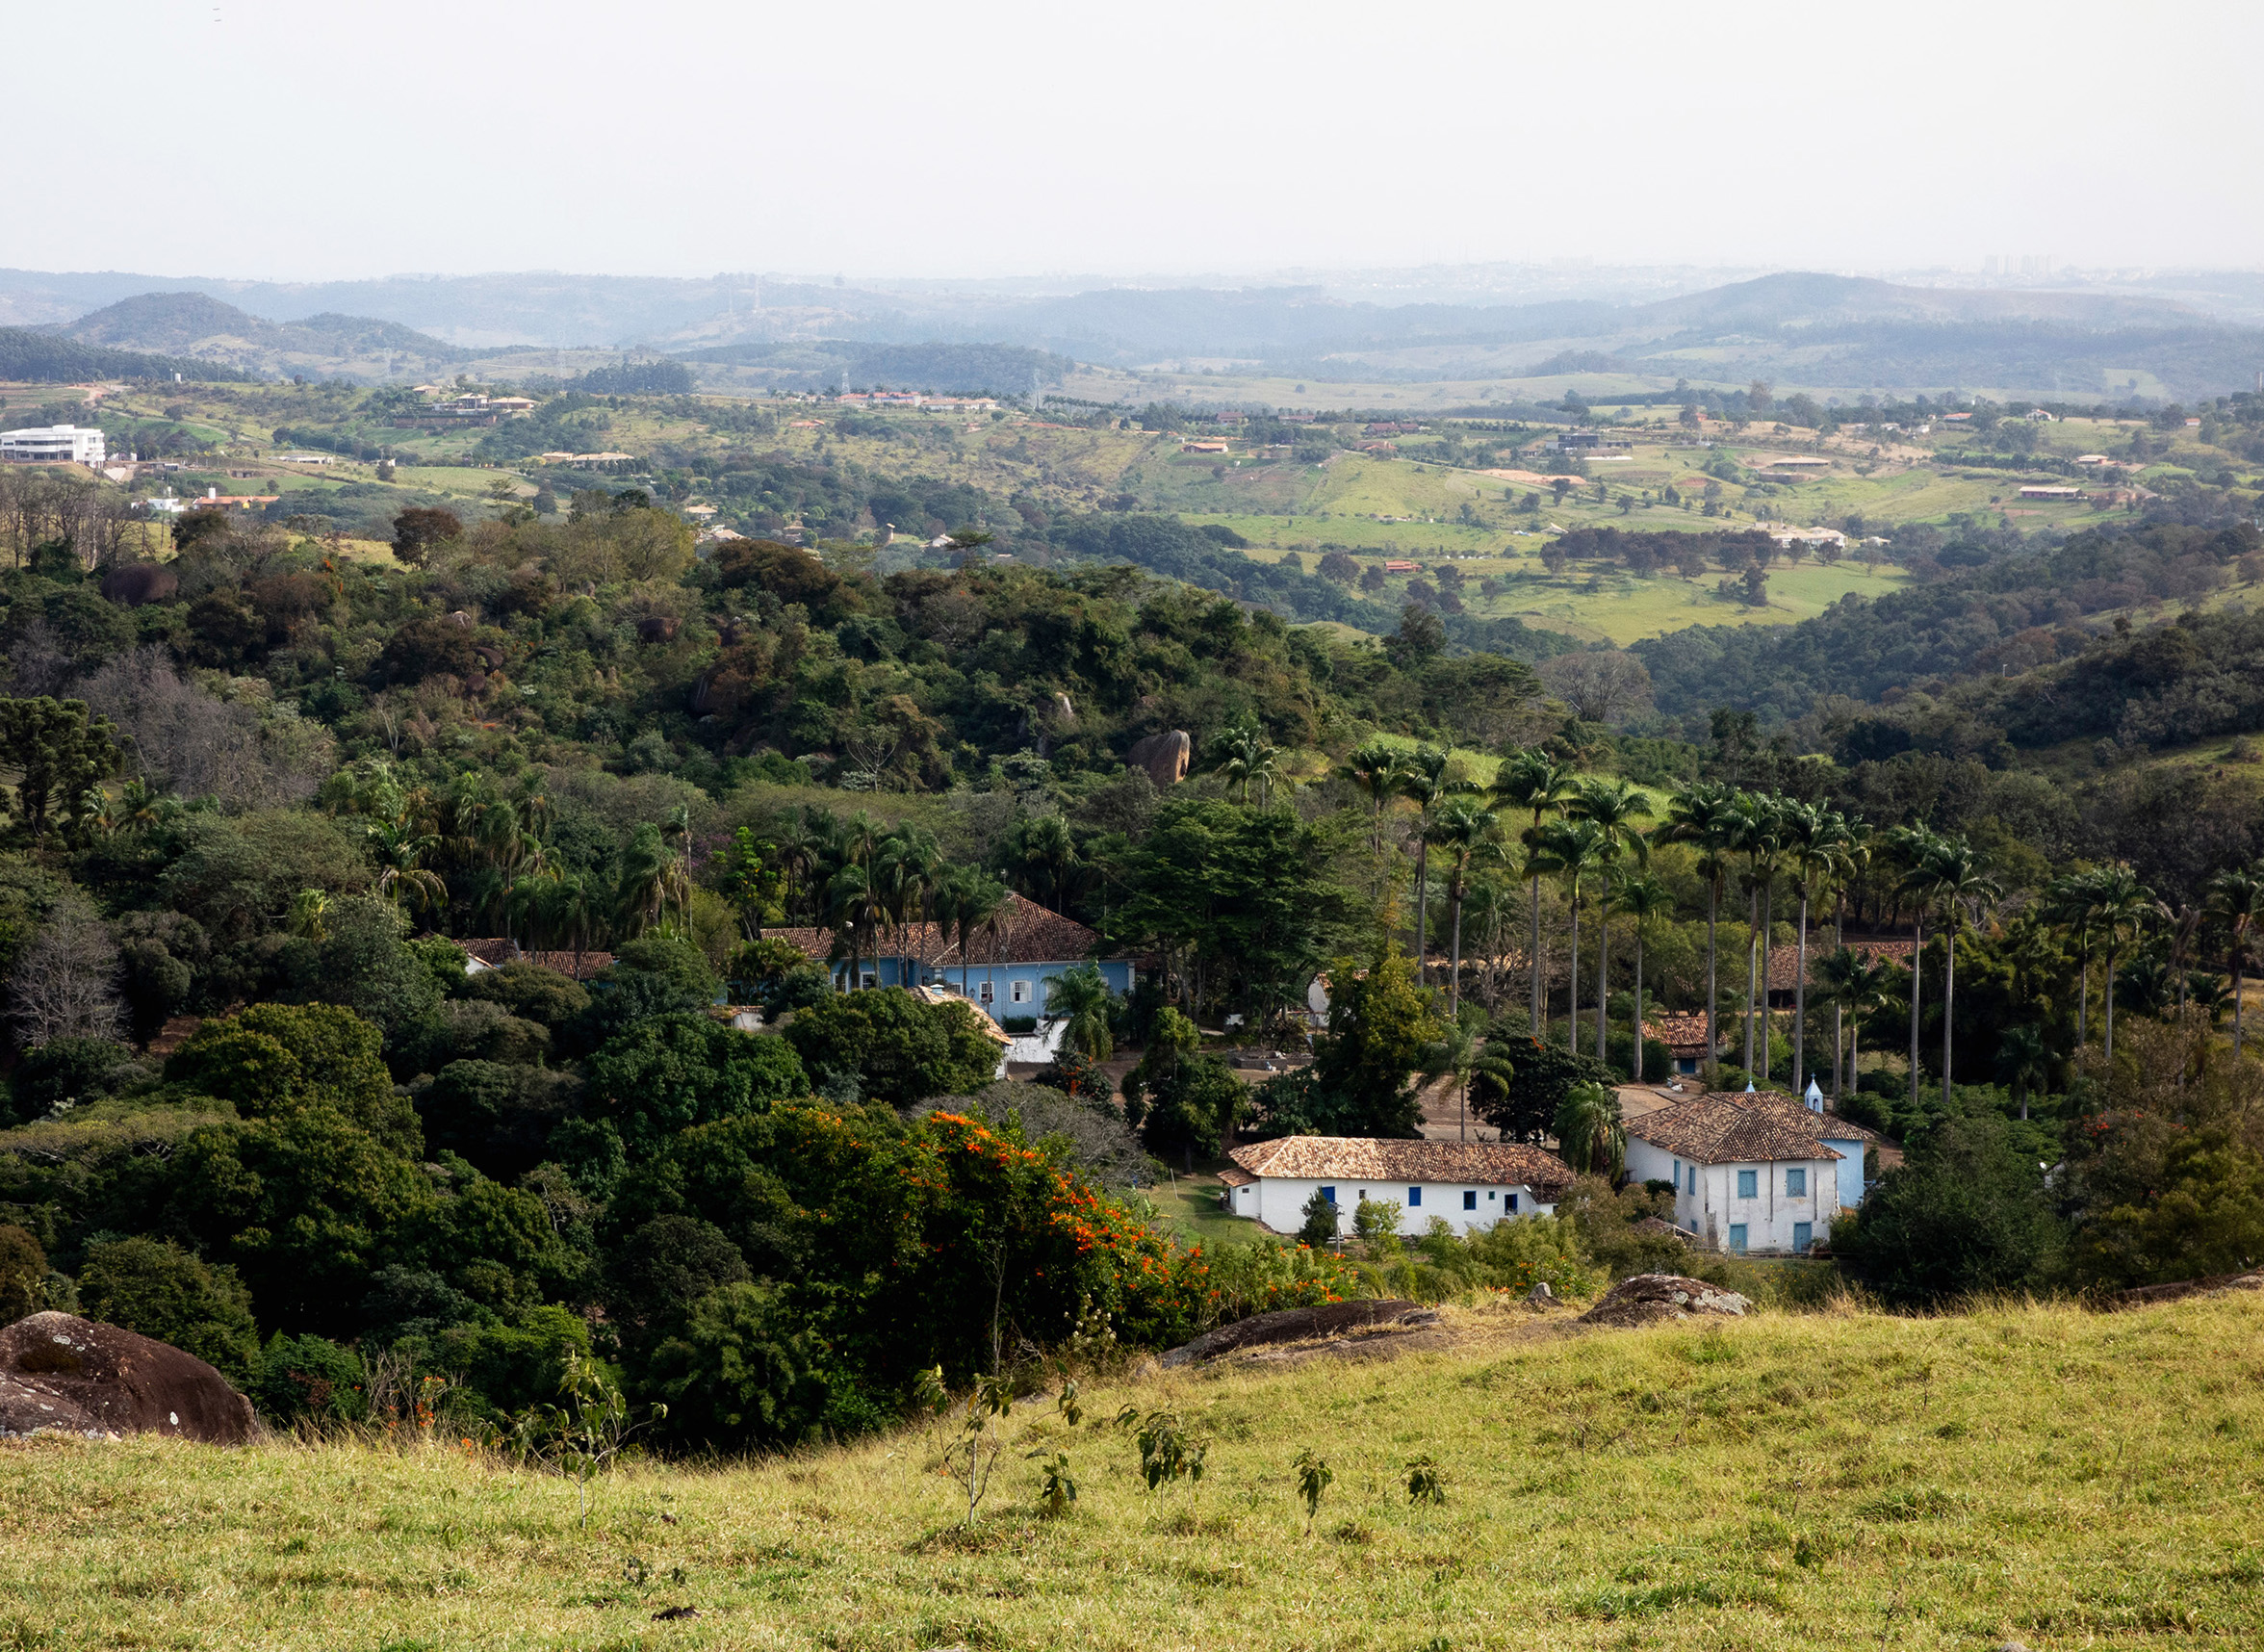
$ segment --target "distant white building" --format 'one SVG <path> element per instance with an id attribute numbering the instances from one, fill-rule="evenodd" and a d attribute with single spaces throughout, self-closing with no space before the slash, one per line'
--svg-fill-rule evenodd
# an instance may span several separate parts
<path id="1" fill-rule="evenodd" d="M 1490 1226 L 1501 1220 L 1554 1213 L 1556 1201 L 1575 1178 L 1565 1162 L 1540 1148 L 1506 1144 L 1469 1144 L 1358 1138 L 1289 1137 L 1239 1147 L 1229 1154 L 1234 1166 L 1223 1173 L 1229 1211 L 1281 1233 L 1296 1233 L 1303 1223 L 1303 1208 L 1318 1191 L 1337 1209 L 1339 1232 L 1349 1234 L 1360 1200 L 1393 1201 L 1402 1207 L 1398 1231 L 1419 1236 L 1435 1216 L 1459 1234 Z"/>
<path id="2" fill-rule="evenodd" d="M 92 466 L 102 464 L 107 457 L 102 431 L 67 424 L 51 426 L 21 428 L 0 432 L 0 462 L 72 462 Z"/>

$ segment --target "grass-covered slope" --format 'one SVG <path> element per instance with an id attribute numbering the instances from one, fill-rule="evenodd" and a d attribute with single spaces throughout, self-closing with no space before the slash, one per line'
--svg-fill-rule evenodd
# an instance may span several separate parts
<path id="1" fill-rule="evenodd" d="M 913 1433 L 752 1467 L 633 1470 L 598 1483 L 584 1532 L 571 1484 L 502 1469 L 450 1440 L 408 1452 L 284 1444 L 233 1452 L 143 1440 L 106 1448 L 47 1440 L 0 1451 L 0 1641 L 15 1646 L 509 1647 L 1548 1647 L 1749 1648 L 2245 1645 L 2264 1635 L 2264 1540 L 2253 1512 L 2264 1458 L 2256 1298 L 2238 1296 L 2107 1316 L 2044 1306 L 1924 1320 L 1850 1313 L 1565 1337 L 1512 1308 L 1451 1313 L 1445 1348 L 1372 1362 L 1257 1363 L 1225 1375 L 1170 1374 L 1087 1387 L 1081 1429 L 1028 1402 L 1008 1417 L 996 1486 L 972 1536 L 960 1533 L 932 1438 Z M 1122 1405 L 1171 1409 L 1211 1441 L 1202 1485 L 1145 1492 L 1131 1440 L 1108 1422 Z M 1037 1451 L 1067 1451 L 1082 1495 L 1065 1521 L 1034 1510 Z M 1292 1461 L 1311 1448 L 1335 1474 L 1310 1531 L 1294 1490 Z M 1425 1455 L 1445 1470 L 1445 1504 L 1410 1506 L 1404 1464 Z"/>

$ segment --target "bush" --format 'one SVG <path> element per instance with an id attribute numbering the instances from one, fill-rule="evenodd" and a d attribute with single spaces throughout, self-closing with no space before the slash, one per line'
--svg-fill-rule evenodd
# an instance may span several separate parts
<path id="1" fill-rule="evenodd" d="M 43 1117 L 60 1104 L 91 1100 L 111 1093 L 122 1069 L 132 1064 L 132 1052 L 112 1041 L 90 1038 L 55 1038 L 27 1051 L 11 1078 L 14 1121 L 27 1122 Z"/>
<path id="2" fill-rule="evenodd" d="M 977 1026 L 981 1012 L 962 1003 L 934 1004 L 900 987 L 835 994 L 795 1013 L 783 1033 L 817 1085 L 828 1090 L 845 1080 L 854 1082 L 862 1096 L 900 1108 L 929 1097 L 974 1092 L 991 1080 L 999 1067 L 1000 1047 Z"/>
<path id="3" fill-rule="evenodd" d="M 0 1224 L 0 1325 L 10 1324 L 44 1307 L 48 1263 L 44 1252 L 31 1231 L 12 1224 Z"/>
<path id="4" fill-rule="evenodd" d="M 260 1352 L 248 1293 L 229 1267 L 214 1268 L 170 1242 L 136 1236 L 90 1246 L 78 1279 L 86 1316 L 171 1345 L 207 1362 L 239 1386 L 248 1385 L 258 1366 Z"/>
<path id="5" fill-rule="evenodd" d="M 2035 1161 L 2015 1150 L 2003 1120 L 1991 1115 L 1945 1120 L 1912 1145 L 1905 1164 L 1888 1172 L 1858 1212 L 1835 1225 L 1832 1250 L 1865 1283 L 1891 1304 L 1928 1305 L 1969 1293 L 2020 1288 L 2039 1280 L 2058 1260 L 2065 1237 Z"/>
<path id="6" fill-rule="evenodd" d="M 586 1116 L 614 1123 L 631 1153 L 647 1152 L 684 1127 L 743 1114 L 810 1091 L 810 1082 L 793 1047 L 776 1035 L 745 1033 L 727 1027 L 706 1015 L 679 1013 L 642 1020 L 616 1035 L 588 1059 L 582 1110 Z"/>
<path id="7" fill-rule="evenodd" d="M 266 1345 L 250 1393 L 258 1410 L 271 1421 L 286 1426 L 303 1419 L 318 1422 L 357 1422 L 368 1416 L 367 1374 L 359 1353 L 319 1336 L 277 1333 Z"/>
<path id="8" fill-rule="evenodd" d="M 681 1443 L 721 1451 L 789 1447 L 813 1437 L 833 1397 L 818 1344 L 806 1321 L 784 1304 L 779 1290 L 741 1280 L 716 1288 L 692 1304 L 682 1330 L 656 1349 L 641 1385 L 649 1398 L 667 1405 L 666 1432 Z"/>

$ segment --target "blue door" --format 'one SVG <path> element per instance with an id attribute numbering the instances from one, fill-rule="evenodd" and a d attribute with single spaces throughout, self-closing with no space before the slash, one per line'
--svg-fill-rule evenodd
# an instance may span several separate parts
<path id="1" fill-rule="evenodd" d="M 1806 1254 L 1813 1244 L 1813 1223 L 1796 1223 L 1793 1227 L 1793 1249 L 1797 1254 Z"/>
<path id="2" fill-rule="evenodd" d="M 1748 1249 L 1748 1226 L 1742 1223 L 1729 1226 L 1729 1245 L 1732 1252 L 1742 1253 Z"/>

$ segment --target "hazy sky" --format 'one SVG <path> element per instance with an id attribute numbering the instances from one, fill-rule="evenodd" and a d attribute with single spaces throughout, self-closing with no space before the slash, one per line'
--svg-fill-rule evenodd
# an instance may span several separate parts
<path id="1" fill-rule="evenodd" d="M 527 269 L 677 275 L 738 270 L 880 277 L 1100 271 L 1155 272 L 1557 258 L 1879 270 L 2039 253 L 2084 265 L 2264 265 L 2264 128 L 2251 109 L 2264 30 L 2254 4 L 1686 4 L 1392 6 L 1376 0 L 1181 6 L 703 4 L 693 0 L 280 4 L 280 0 L 7 6 L 0 69 L 12 158 L 0 194 L 0 266 L 291 279 Z"/>

